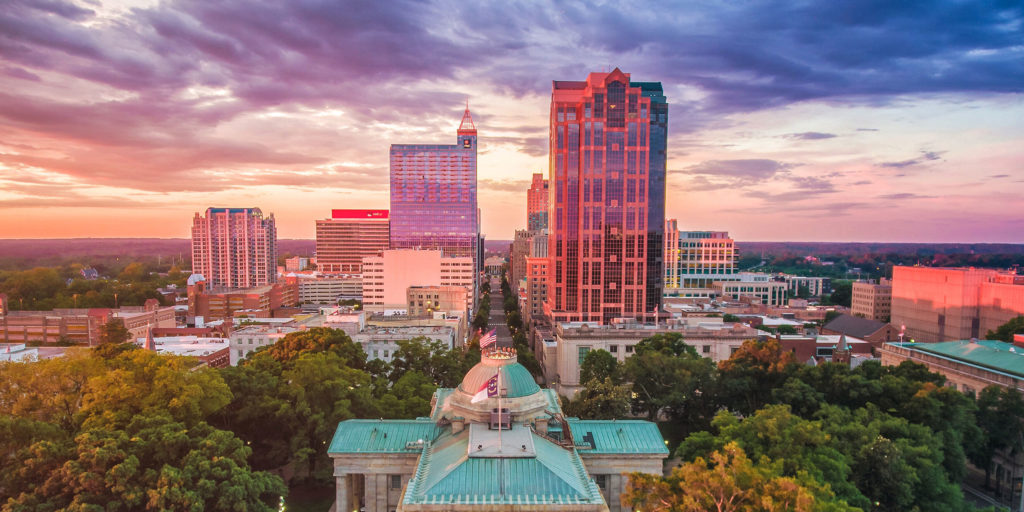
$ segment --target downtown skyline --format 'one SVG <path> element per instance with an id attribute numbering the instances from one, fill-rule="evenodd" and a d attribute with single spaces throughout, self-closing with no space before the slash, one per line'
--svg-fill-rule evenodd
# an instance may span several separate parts
<path id="1" fill-rule="evenodd" d="M 982 2 L 860 3 L 841 11 L 825 3 L 794 5 L 757 2 L 727 7 L 701 3 L 683 9 L 569 5 L 557 8 L 541 5 L 373 4 L 225 2 L 46 3 L 14 1 L 0 16 L 0 238 L 95 237 L 188 237 L 188 216 L 209 206 L 254 207 L 276 216 L 280 238 L 314 238 L 315 222 L 336 208 L 388 208 L 388 146 L 409 143 L 448 143 L 468 99 L 479 134 L 478 187 L 484 234 L 490 239 L 511 239 L 514 229 L 526 227 L 524 206 L 532 172 L 548 173 L 548 115 L 552 82 L 618 68 L 663 84 L 670 104 L 666 217 L 679 219 L 680 229 L 729 231 L 737 240 L 963 242 L 1023 242 L 1024 219 L 1024 129 L 1022 7 L 999 10 Z"/>

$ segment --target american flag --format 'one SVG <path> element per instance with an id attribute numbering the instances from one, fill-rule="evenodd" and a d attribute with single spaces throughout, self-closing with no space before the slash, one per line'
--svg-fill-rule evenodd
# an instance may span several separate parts
<path id="1" fill-rule="evenodd" d="M 492 329 L 491 331 L 481 337 L 479 345 L 481 349 L 488 347 L 496 343 L 496 329 Z"/>

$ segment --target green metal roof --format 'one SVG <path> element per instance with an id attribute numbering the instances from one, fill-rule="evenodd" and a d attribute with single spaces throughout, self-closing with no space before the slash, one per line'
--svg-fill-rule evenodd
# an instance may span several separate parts
<path id="1" fill-rule="evenodd" d="M 666 455 L 670 452 L 665 445 L 665 441 L 655 423 L 641 420 L 582 420 L 574 418 L 567 419 L 576 446 L 580 449 L 582 454 L 594 453 L 599 454 L 653 454 Z M 593 449 L 589 442 L 593 438 Z"/>
<path id="2" fill-rule="evenodd" d="M 432 441 L 440 435 L 441 429 L 429 418 L 413 420 L 349 420 L 340 422 L 328 450 L 328 454 L 345 453 L 417 453 L 422 449 L 418 446 L 407 449 L 407 443 L 414 443 L 420 440 Z"/>
<path id="3" fill-rule="evenodd" d="M 1005 342 L 994 340 L 981 340 L 973 342 L 966 340 L 934 343 L 894 343 L 892 344 L 906 349 L 919 351 L 962 361 L 968 363 L 1005 373 L 1016 378 L 1024 378 L 1024 349 Z"/>
<path id="4" fill-rule="evenodd" d="M 563 448 L 539 436 L 533 435 L 536 456 L 527 458 L 473 458 L 468 456 L 468 435 L 466 431 L 456 435 L 445 434 L 424 449 L 415 474 L 407 487 L 403 500 L 404 504 L 493 504 L 530 505 L 553 504 L 587 504 L 604 503 L 598 486 L 589 478 L 577 451 Z"/>
<path id="5" fill-rule="evenodd" d="M 528 370 L 517 362 L 496 367 L 480 363 L 475 366 L 467 373 L 459 387 L 464 393 L 475 394 L 487 380 L 494 376 L 500 367 L 501 372 L 500 383 L 501 388 L 505 389 L 507 397 L 519 397 L 528 396 L 539 392 L 540 388 Z"/>

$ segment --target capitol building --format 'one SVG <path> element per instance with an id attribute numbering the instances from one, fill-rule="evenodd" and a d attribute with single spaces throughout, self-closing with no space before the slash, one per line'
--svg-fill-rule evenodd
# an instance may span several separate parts
<path id="1" fill-rule="evenodd" d="M 427 511 L 508 511 L 515 510 L 596 512 L 623 510 L 619 500 L 631 471 L 662 475 L 664 459 L 670 454 L 655 423 L 637 420 L 582 420 L 563 416 L 556 392 L 539 387 L 527 369 L 518 363 L 514 349 L 495 349 L 484 353 L 480 362 L 469 371 L 456 389 L 440 388 L 433 394 L 431 416 L 408 420 L 348 420 L 340 423 L 328 450 L 334 466 L 337 511 L 400 512 Z M 487 397 L 488 383 L 495 379 L 501 384 L 492 387 L 492 396 Z"/>

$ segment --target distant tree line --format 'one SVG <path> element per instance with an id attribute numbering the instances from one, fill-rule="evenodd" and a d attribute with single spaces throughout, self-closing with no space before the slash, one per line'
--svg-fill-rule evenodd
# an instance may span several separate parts
<path id="1" fill-rule="evenodd" d="M 98 279 L 87 279 L 82 276 L 83 266 L 77 264 L 58 267 L 41 267 L 20 271 L 0 271 L 0 292 L 8 295 L 9 307 L 13 310 L 49 310 L 59 308 L 90 308 L 143 305 L 147 299 L 156 299 L 164 305 L 172 305 L 157 289 L 173 284 L 185 289 L 186 275 L 178 268 L 173 266 L 160 273 L 154 266 L 132 261 L 110 276 L 103 274 Z"/>

